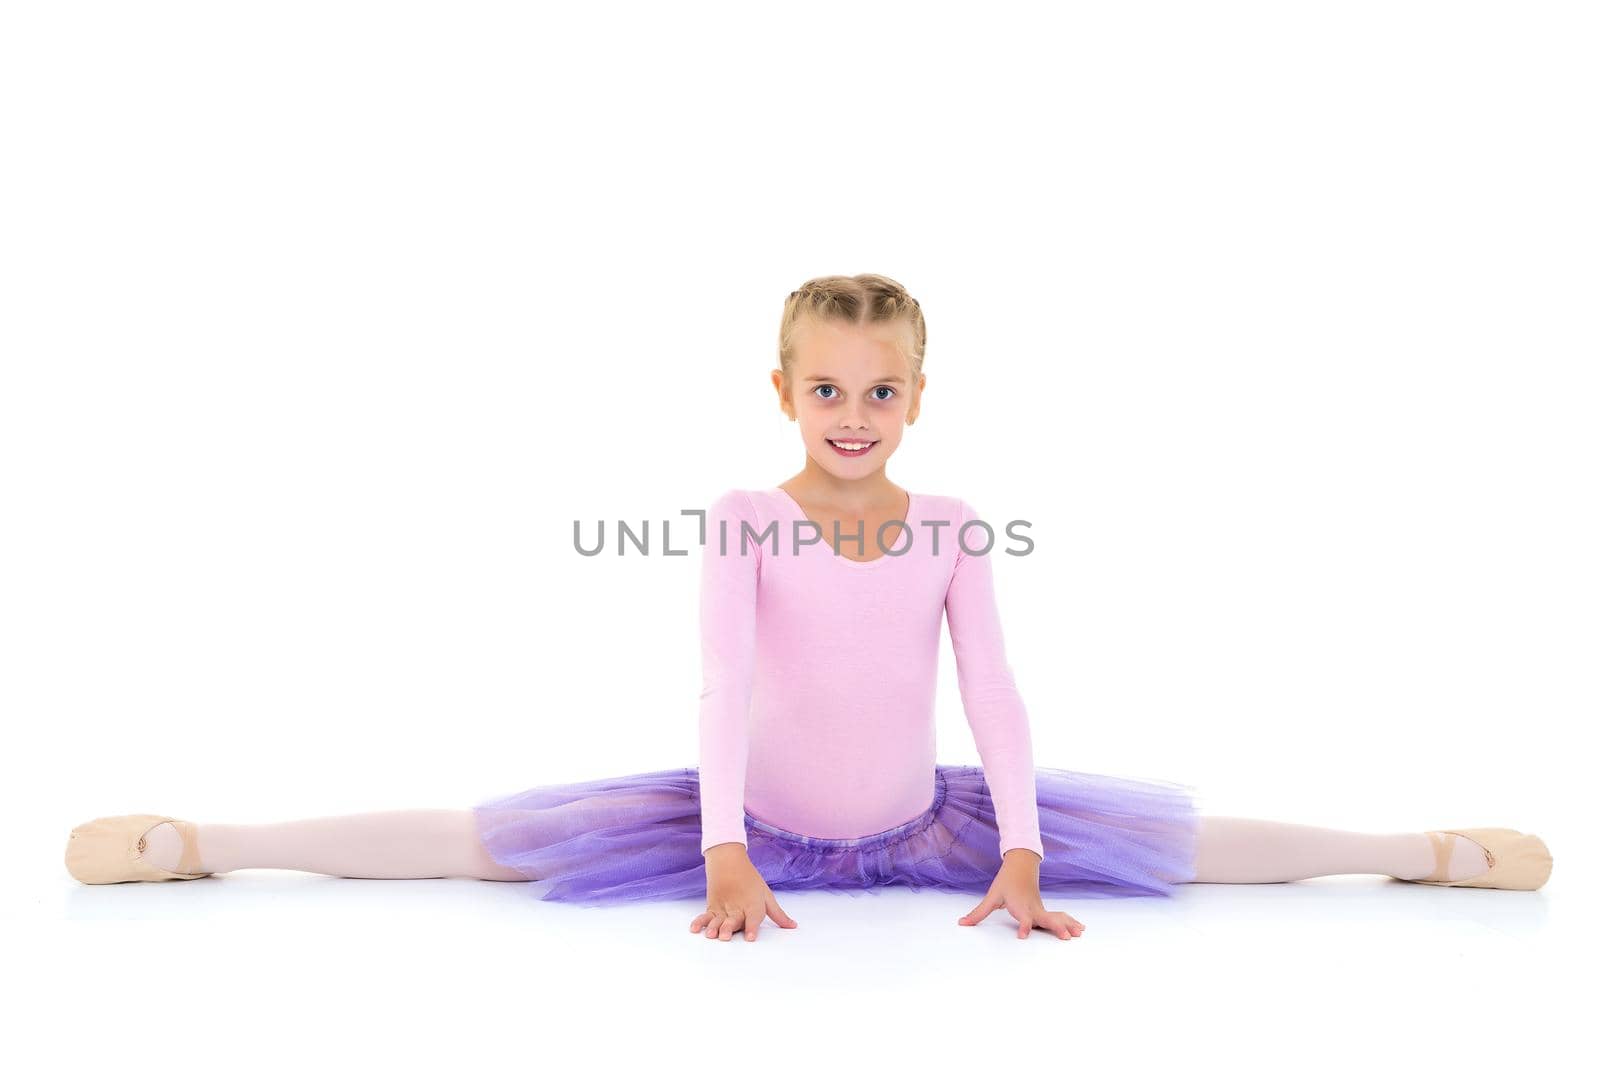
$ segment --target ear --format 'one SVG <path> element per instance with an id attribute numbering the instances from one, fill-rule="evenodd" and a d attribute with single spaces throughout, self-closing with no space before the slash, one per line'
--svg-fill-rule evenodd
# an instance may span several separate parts
<path id="1" fill-rule="evenodd" d="M 785 392 L 782 368 L 771 371 L 771 380 L 779 399 L 780 410 L 785 414 L 793 418 L 792 404 Z"/>
<path id="2" fill-rule="evenodd" d="M 926 384 L 926 375 L 920 375 L 913 391 L 912 400 L 907 412 L 907 422 L 909 426 L 920 414 L 920 399 Z"/>

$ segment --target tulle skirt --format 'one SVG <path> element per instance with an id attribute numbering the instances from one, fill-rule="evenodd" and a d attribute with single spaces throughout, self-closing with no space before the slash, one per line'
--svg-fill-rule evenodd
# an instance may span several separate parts
<path id="1" fill-rule="evenodd" d="M 494 862 L 524 874 L 539 899 L 592 906 L 643 901 L 705 899 L 705 865 L 701 845 L 698 768 L 689 767 L 537 787 L 473 805 L 479 836 Z M 870 836 L 851 839 L 814 838 L 788 831 L 745 814 L 748 857 L 774 892 L 816 889 L 848 893 L 891 884 L 983 895 L 1001 864 L 996 817 L 981 766 L 939 764 L 935 769 L 935 794 L 929 809 L 913 820 Z M 1041 890 L 1090 897 L 1169 896 L 1175 884 L 1193 881 L 1197 816 L 1194 788 L 1180 783 L 1036 767 L 1037 799 L 1044 856 L 1039 869 Z"/>

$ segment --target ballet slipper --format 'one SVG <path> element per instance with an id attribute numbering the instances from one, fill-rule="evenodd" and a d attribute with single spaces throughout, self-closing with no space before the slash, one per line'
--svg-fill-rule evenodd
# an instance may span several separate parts
<path id="1" fill-rule="evenodd" d="M 1492 888 L 1536 891 L 1548 881 L 1554 861 L 1542 840 L 1536 835 L 1526 834 L 1507 828 L 1473 828 L 1427 832 L 1435 854 L 1436 866 L 1429 877 L 1399 880 L 1447 886 Z M 1485 850 L 1490 867 L 1487 872 L 1470 878 L 1445 881 L 1451 849 L 1448 833 L 1464 837 Z"/>
<path id="2" fill-rule="evenodd" d="M 200 872 L 196 825 L 192 823 L 151 814 L 133 814 L 99 818 L 80 825 L 71 831 L 65 855 L 66 866 L 74 878 L 86 884 L 105 884 L 138 881 L 188 880 L 210 876 L 210 872 Z M 147 845 L 144 835 L 156 826 L 170 821 L 177 830 L 183 843 L 177 871 L 168 871 L 146 862 L 142 855 Z"/>

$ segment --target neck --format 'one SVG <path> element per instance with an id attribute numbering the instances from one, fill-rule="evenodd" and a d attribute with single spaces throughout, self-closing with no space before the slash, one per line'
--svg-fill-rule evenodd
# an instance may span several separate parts
<path id="1" fill-rule="evenodd" d="M 885 469 L 880 468 L 868 476 L 850 479 L 840 478 L 823 468 L 808 455 L 805 468 L 782 485 L 794 496 L 815 500 L 837 510 L 850 511 L 868 510 L 891 501 L 898 501 L 902 490 L 888 479 Z"/>

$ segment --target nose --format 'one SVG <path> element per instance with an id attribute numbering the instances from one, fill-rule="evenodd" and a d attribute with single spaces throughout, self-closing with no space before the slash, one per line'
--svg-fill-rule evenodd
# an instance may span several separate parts
<path id="1" fill-rule="evenodd" d="M 865 412 L 865 401 L 858 398 L 849 402 L 845 411 L 841 416 L 840 423 L 841 430 L 862 430 L 869 424 Z"/>

